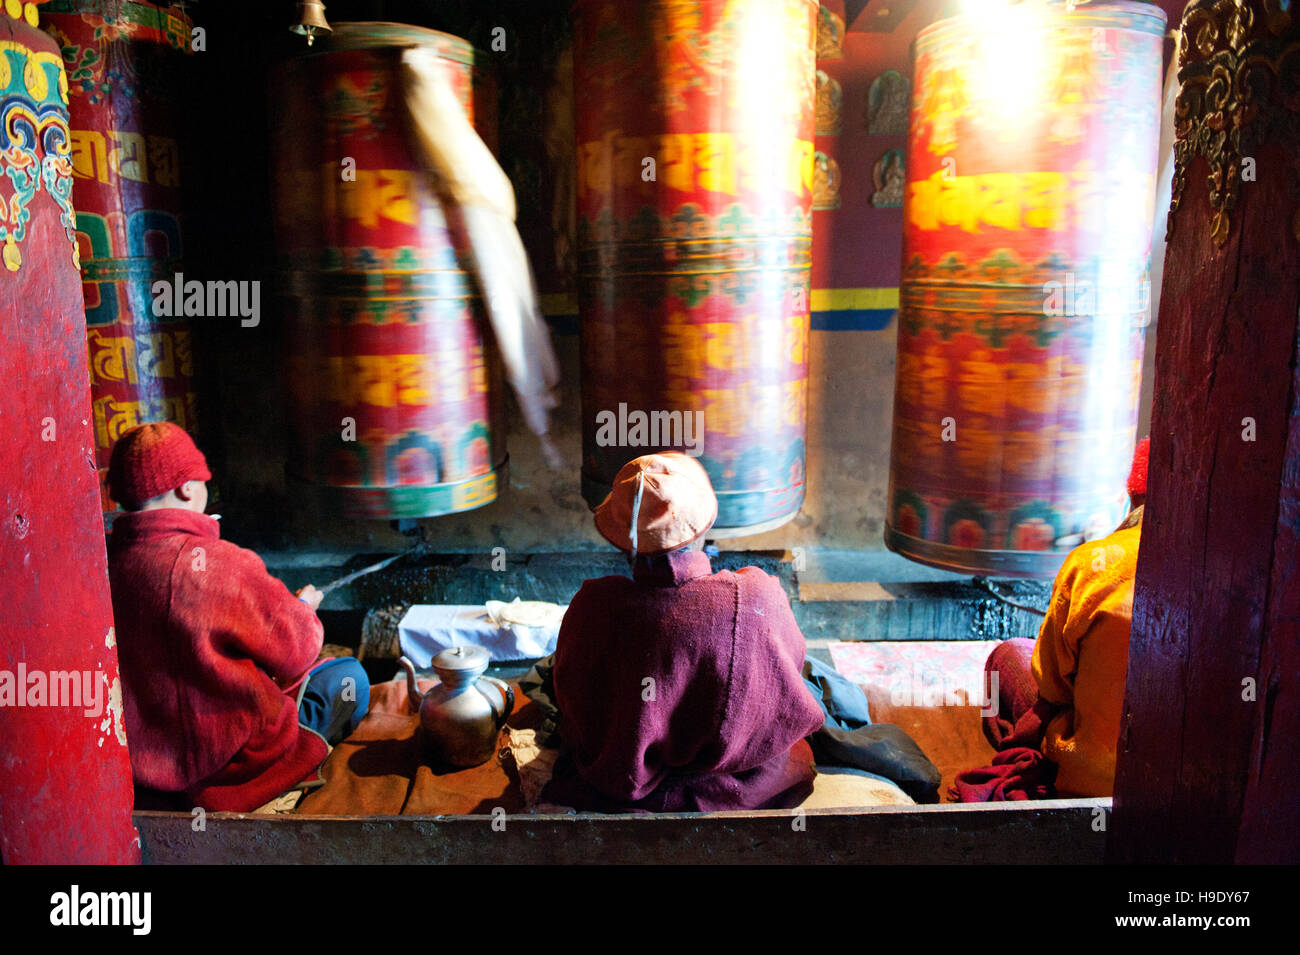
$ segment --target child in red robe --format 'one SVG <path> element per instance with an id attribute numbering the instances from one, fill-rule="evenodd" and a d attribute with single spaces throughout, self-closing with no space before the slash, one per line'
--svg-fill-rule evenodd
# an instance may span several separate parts
<path id="1" fill-rule="evenodd" d="M 319 661 L 324 629 L 315 612 L 323 596 L 308 584 L 297 597 L 268 572 L 257 554 L 220 539 L 216 518 L 205 514 L 209 473 L 205 459 L 186 432 L 172 423 L 153 423 L 126 431 L 114 448 L 108 476 L 110 493 L 126 511 L 115 520 L 107 549 L 127 734 L 139 808 L 203 807 L 215 811 L 252 811 L 314 774 L 333 743 L 346 736 L 366 712 L 370 688 L 364 672 L 354 659 Z"/>

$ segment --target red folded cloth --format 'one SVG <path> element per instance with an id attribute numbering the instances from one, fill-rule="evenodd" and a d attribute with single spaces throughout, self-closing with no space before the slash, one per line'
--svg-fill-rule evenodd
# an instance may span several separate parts
<path id="1" fill-rule="evenodd" d="M 1038 699 L 1038 687 L 1031 670 L 1034 641 L 1026 638 L 1012 638 L 1001 643 L 990 653 L 985 668 L 985 685 L 990 694 L 997 694 L 998 707 L 992 715 L 983 718 L 985 734 L 994 748 L 1000 750 L 1005 745 L 1036 745 L 1032 742 L 1012 743 L 1006 741 L 1016 733 L 1017 722 L 1022 715 L 1032 710 Z"/>
<path id="2" fill-rule="evenodd" d="M 1053 783 L 1057 767 L 1045 758 L 1038 749 L 1020 746 L 1002 750 L 995 755 L 990 766 L 959 773 L 949 792 L 959 802 L 1009 801 L 1051 798 L 1053 794 Z"/>
<path id="3" fill-rule="evenodd" d="M 949 791 L 951 798 L 961 802 L 976 802 L 1052 798 L 1057 766 L 1042 755 L 1041 746 L 1045 730 L 1057 707 L 1040 697 L 1031 669 L 1034 640 L 1015 638 L 996 646 L 985 665 L 986 681 L 996 673 L 999 704 L 996 712 L 984 718 L 985 734 L 998 751 L 990 765 L 959 773 Z"/>

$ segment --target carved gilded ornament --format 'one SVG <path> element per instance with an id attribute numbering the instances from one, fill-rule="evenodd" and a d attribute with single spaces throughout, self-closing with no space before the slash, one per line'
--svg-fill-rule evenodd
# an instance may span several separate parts
<path id="1" fill-rule="evenodd" d="M 1231 213 L 1236 206 L 1244 157 L 1252 157 L 1261 143 L 1275 139 L 1286 140 L 1292 153 L 1300 149 L 1300 31 L 1285 0 L 1197 0 L 1184 11 L 1178 77 L 1181 88 L 1175 104 L 1175 164 L 1166 238 L 1171 237 L 1188 169 L 1197 156 L 1203 157 L 1209 166 L 1208 189 L 1213 215 L 1210 234 L 1215 246 L 1222 247 L 1231 233 Z M 1300 214 L 1298 210 L 1292 221 L 1292 230 L 1300 240 Z"/>
<path id="2" fill-rule="evenodd" d="M 22 246 L 32 214 L 29 205 L 43 188 L 57 204 L 69 245 L 69 254 L 74 264 L 80 264 L 75 239 L 75 216 L 71 205 L 72 165 L 70 160 L 66 80 L 60 58 L 55 54 L 29 48 L 19 41 L 0 40 L 0 260 L 7 271 L 16 272 L 23 266 Z M 15 13 L 7 11 L 16 18 L 24 13 L 20 5 Z"/>

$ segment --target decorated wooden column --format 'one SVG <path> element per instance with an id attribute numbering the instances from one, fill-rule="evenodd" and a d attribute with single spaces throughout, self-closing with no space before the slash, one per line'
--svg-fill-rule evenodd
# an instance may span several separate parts
<path id="1" fill-rule="evenodd" d="M 1300 19 L 1284 0 L 1196 0 L 1183 13 L 1173 193 L 1160 309 L 1148 492 L 1134 597 L 1124 722 L 1117 768 L 1108 857 L 1119 862 L 1300 863 L 1300 734 L 1300 438 Z"/>
<path id="2" fill-rule="evenodd" d="M 92 428 L 84 312 L 72 205 L 73 168 L 69 147 L 67 79 L 57 44 L 39 30 L 36 5 L 7 0 L 0 7 L 0 338 L 0 379 L 7 384 L 0 462 L 0 857 L 4 864 L 36 863 L 97 864 L 138 862 L 140 843 L 129 818 L 134 794 L 123 717 Z"/>
<path id="3" fill-rule="evenodd" d="M 92 387 L 92 416 L 104 511 L 118 512 L 104 481 L 113 444 L 125 429 L 144 422 L 170 420 L 193 432 L 197 430 L 195 374 L 190 325 L 184 318 L 158 317 L 153 312 L 152 282 L 182 273 L 180 162 L 176 131 L 184 101 L 183 73 L 178 68 L 191 43 L 191 25 L 183 11 L 132 0 L 53 0 L 41 8 L 44 28 L 58 41 L 69 73 L 71 124 L 70 145 L 80 258 L 83 276 Z"/>

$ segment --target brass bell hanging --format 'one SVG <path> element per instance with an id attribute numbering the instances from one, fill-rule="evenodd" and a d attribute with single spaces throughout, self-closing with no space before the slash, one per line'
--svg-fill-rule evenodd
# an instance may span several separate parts
<path id="1" fill-rule="evenodd" d="M 313 44 L 316 34 L 332 32 L 332 29 L 324 15 L 325 5 L 319 0 L 298 0 L 298 22 L 290 27 L 291 32 L 306 36 L 308 47 Z"/>

